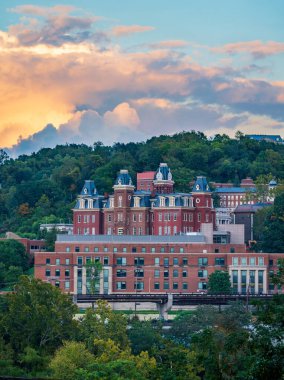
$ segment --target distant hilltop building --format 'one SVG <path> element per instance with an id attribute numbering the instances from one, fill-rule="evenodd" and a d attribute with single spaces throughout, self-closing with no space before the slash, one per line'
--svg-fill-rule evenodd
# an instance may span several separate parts
<path id="1" fill-rule="evenodd" d="M 87 180 L 77 200 L 73 213 L 74 234 L 79 235 L 175 235 L 201 231 L 201 223 L 211 223 L 215 226 L 215 211 L 213 207 L 212 193 L 205 177 L 199 175 L 194 182 L 192 193 L 182 193 L 174 192 L 174 180 L 170 169 L 166 163 L 161 163 L 155 172 L 137 173 L 137 189 L 136 191 L 128 170 L 120 170 L 113 187 L 114 193 L 106 197 L 98 194 L 94 181 Z"/>
<path id="2" fill-rule="evenodd" d="M 280 135 L 264 135 L 252 134 L 250 135 L 246 135 L 246 137 L 247 137 L 254 140 L 261 141 L 263 140 L 269 142 L 275 143 L 279 143 L 283 144 L 284 142 L 284 141 Z"/>

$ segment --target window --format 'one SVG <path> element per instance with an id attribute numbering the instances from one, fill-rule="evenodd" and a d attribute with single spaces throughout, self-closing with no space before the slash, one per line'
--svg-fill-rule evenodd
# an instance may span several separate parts
<path id="1" fill-rule="evenodd" d="M 188 288 L 188 284 L 187 283 L 183 283 L 182 286 L 182 287 L 183 290 L 187 290 Z"/>
<path id="2" fill-rule="evenodd" d="M 80 247 L 76 246 L 75 248 L 75 252 L 80 252 Z"/>
<path id="3" fill-rule="evenodd" d="M 132 247 L 132 251 L 133 253 L 137 252 L 137 248 L 136 247 Z"/>
<path id="4" fill-rule="evenodd" d="M 116 289 L 119 290 L 125 290 L 126 288 L 126 282 L 116 282 Z"/>
<path id="5" fill-rule="evenodd" d="M 207 266 L 208 264 L 208 258 L 198 258 L 198 265 L 201 266 Z"/>
<path id="6" fill-rule="evenodd" d="M 46 258 L 46 265 L 50 265 L 50 258 Z"/>
<path id="7" fill-rule="evenodd" d="M 106 247 L 104 247 L 103 251 L 106 252 L 108 252 L 108 248 Z"/>
<path id="8" fill-rule="evenodd" d="M 122 250 L 122 252 L 127 252 L 127 248 L 125 247 L 123 247 Z"/>
<path id="9" fill-rule="evenodd" d="M 165 248 L 163 247 L 161 247 L 160 250 L 161 253 L 164 253 L 165 252 Z"/>
<path id="10" fill-rule="evenodd" d="M 60 287 L 60 281 L 56 281 L 55 283 L 55 287 Z"/>
<path id="11" fill-rule="evenodd" d="M 207 278 L 208 274 L 208 271 L 206 270 L 199 270 L 198 273 L 198 277 Z"/>
<path id="12" fill-rule="evenodd" d="M 66 252 L 70 252 L 70 247 L 66 247 Z"/>
<path id="13" fill-rule="evenodd" d="M 112 215 L 110 214 L 108 214 L 107 217 L 108 222 L 111 222 L 112 220 Z"/>
<path id="14" fill-rule="evenodd" d="M 201 213 L 198 213 L 198 222 L 202 221 L 201 220 Z"/>
<path id="15" fill-rule="evenodd" d="M 117 221 L 121 221 L 119 222 L 123 221 L 123 214 L 122 213 L 118 213 L 117 216 Z"/>
<path id="16" fill-rule="evenodd" d="M 163 227 L 159 226 L 158 235 L 162 235 L 162 228 Z"/>
<path id="17" fill-rule="evenodd" d="M 137 218 L 136 220 L 136 213 L 134 213 L 133 216 L 133 222 L 136 222 Z"/>
<path id="18" fill-rule="evenodd" d="M 142 269 L 135 269 L 134 274 L 135 277 L 144 277 L 144 270 Z"/>
<path id="19" fill-rule="evenodd" d="M 65 262 L 66 265 L 70 265 L 70 260 L 71 259 L 67 258 L 66 257 Z"/>
<path id="20" fill-rule="evenodd" d="M 56 258 L 56 262 L 55 263 L 56 265 L 60 265 L 60 258 Z"/>
<path id="21" fill-rule="evenodd" d="M 154 247 L 151 248 L 151 253 L 155 253 L 155 251 L 156 251 Z"/>
<path id="22" fill-rule="evenodd" d="M 238 265 L 238 257 L 233 257 L 232 261 L 233 265 Z"/>
<path id="23" fill-rule="evenodd" d="M 230 248 L 230 253 L 235 253 L 235 248 L 233 247 Z"/>
<path id="24" fill-rule="evenodd" d="M 255 265 L 256 263 L 256 258 L 254 257 L 250 257 L 250 265 Z"/>
<path id="25" fill-rule="evenodd" d="M 118 199 L 118 207 L 122 207 L 122 196 L 119 196 Z"/>
<path id="26" fill-rule="evenodd" d="M 95 257 L 95 263 L 99 263 L 100 261 L 100 257 Z"/>
<path id="27" fill-rule="evenodd" d="M 264 258 L 263 257 L 259 257 L 258 260 L 258 264 L 259 266 L 263 266 L 264 264 Z"/>
<path id="28" fill-rule="evenodd" d="M 79 265 L 83 265 L 83 258 L 81 257 L 77 257 L 77 264 Z"/>
<path id="29" fill-rule="evenodd" d="M 51 275 L 51 271 L 48 269 L 47 270 L 46 268 L 45 275 L 49 277 Z"/>
<path id="30" fill-rule="evenodd" d="M 158 216 L 158 220 L 161 221 L 162 221 L 162 213 L 159 213 Z"/>
<path id="31" fill-rule="evenodd" d="M 168 278 L 169 276 L 169 270 L 164 270 L 164 278 Z"/>
<path id="32" fill-rule="evenodd" d="M 176 221 L 177 221 L 177 213 L 174 213 L 173 216 L 173 220 Z"/>
<path id="33" fill-rule="evenodd" d="M 160 264 L 160 258 L 155 258 L 154 262 L 155 264 L 155 266 L 159 266 Z"/>
<path id="34" fill-rule="evenodd" d="M 160 207 L 165 207 L 165 198 L 164 197 L 160 197 Z"/>
<path id="35" fill-rule="evenodd" d="M 116 276 L 119 277 L 126 277 L 127 275 L 126 270 L 122 269 L 120 269 L 116 271 Z"/>
<path id="36" fill-rule="evenodd" d="M 109 258 L 108 257 L 104 257 L 103 259 L 103 263 L 104 265 L 108 265 L 109 263 Z"/>
<path id="37" fill-rule="evenodd" d="M 178 265 L 178 258 L 173 258 L 173 265 Z"/>
<path id="38" fill-rule="evenodd" d="M 68 290 L 70 289 L 70 281 L 65 281 L 65 289 Z"/>
<path id="39" fill-rule="evenodd" d="M 95 214 L 93 214 L 92 217 L 92 223 L 95 223 Z"/>
<path id="40" fill-rule="evenodd" d="M 144 290 L 144 282 L 140 282 L 142 281 L 135 283 L 134 284 L 134 289 L 137 290 Z"/>
<path id="41" fill-rule="evenodd" d="M 139 218 L 139 222 L 142 222 L 142 214 L 140 212 L 138 216 Z"/>
<path id="42" fill-rule="evenodd" d="M 144 247 L 142 247 L 141 250 L 142 253 L 145 253 L 146 252 L 146 248 Z"/>
<path id="43" fill-rule="evenodd" d="M 55 272 L 55 276 L 58 277 L 60 276 L 60 269 L 56 269 Z"/>
<path id="44" fill-rule="evenodd" d="M 175 251 L 174 247 L 171 247 L 170 250 L 171 253 L 174 253 Z"/>
<path id="45" fill-rule="evenodd" d="M 70 271 L 71 270 L 67 269 L 65 271 L 65 277 L 70 277 Z"/>
<path id="46" fill-rule="evenodd" d="M 99 248 L 98 247 L 94 247 L 94 252 L 99 252 Z"/>
<path id="47" fill-rule="evenodd" d="M 180 248 L 179 251 L 180 253 L 184 253 L 184 248 Z"/>
<path id="48" fill-rule="evenodd" d="M 169 266 L 169 258 L 164 258 L 164 266 Z"/>
<path id="49" fill-rule="evenodd" d="M 223 258 L 215 258 L 215 265 L 217 265 L 224 266 L 225 264 L 225 259 Z"/>
<path id="50" fill-rule="evenodd" d="M 159 278 L 160 276 L 160 270 L 156 269 L 155 271 L 154 269 L 154 276 L 155 278 Z"/>
<path id="51" fill-rule="evenodd" d="M 178 276 L 178 270 L 173 270 L 173 277 L 177 278 Z"/>
<path id="52" fill-rule="evenodd" d="M 269 259 L 269 266 L 273 266 L 274 262 L 273 264 L 273 259 Z"/>
<path id="53" fill-rule="evenodd" d="M 247 258 L 246 257 L 242 257 L 241 260 L 241 265 L 247 265 Z"/>
<path id="54" fill-rule="evenodd" d="M 89 252 L 89 247 L 84 247 L 84 252 Z"/>
<path id="55" fill-rule="evenodd" d="M 140 257 L 135 257 L 134 261 L 134 265 L 137 266 L 143 266 L 144 264 L 144 258 Z"/>
<path id="56" fill-rule="evenodd" d="M 117 253 L 118 250 L 117 247 L 113 247 L 113 252 L 116 253 Z"/>
<path id="57" fill-rule="evenodd" d="M 188 265 L 188 259 L 187 258 L 183 258 L 182 263 L 182 265 Z"/>
<path id="58" fill-rule="evenodd" d="M 116 260 L 116 264 L 118 265 L 125 266 L 127 264 L 127 260 L 126 257 L 118 257 Z"/>
<path id="59" fill-rule="evenodd" d="M 207 283 L 205 282 L 199 282 L 198 285 L 198 289 L 201 290 L 206 290 L 207 288 Z"/>
<path id="60" fill-rule="evenodd" d="M 164 282 L 164 290 L 168 290 L 169 288 L 169 282 Z"/>
<path id="61" fill-rule="evenodd" d="M 178 283 L 174 282 L 173 284 L 173 288 L 174 290 L 178 289 Z"/>
<path id="62" fill-rule="evenodd" d="M 182 277 L 187 277 L 188 275 L 187 270 L 183 270 L 182 273 Z"/>
<path id="63" fill-rule="evenodd" d="M 159 290 L 160 288 L 160 283 L 159 282 L 155 282 L 154 284 L 154 288 L 155 290 Z"/>

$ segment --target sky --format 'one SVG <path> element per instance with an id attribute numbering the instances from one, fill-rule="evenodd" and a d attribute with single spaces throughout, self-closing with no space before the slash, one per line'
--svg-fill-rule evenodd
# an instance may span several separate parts
<path id="1" fill-rule="evenodd" d="M 90 145 L 99 140 L 108 145 L 117 142 L 144 141 L 153 136 L 193 130 L 202 131 L 208 136 L 224 133 L 232 137 L 239 131 L 248 134 L 279 134 L 284 137 L 284 26 L 283 22 L 284 0 L 176 0 L 145 0 L 141 1 L 125 0 L 80 0 L 44 1 L 0 0 L 0 146 L 12 156 L 30 153 L 44 147 L 53 147 L 58 144 L 73 143 L 84 143 Z"/>

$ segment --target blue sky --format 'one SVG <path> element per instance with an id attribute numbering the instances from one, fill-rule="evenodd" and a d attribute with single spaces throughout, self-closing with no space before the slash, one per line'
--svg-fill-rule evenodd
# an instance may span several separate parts
<path id="1" fill-rule="evenodd" d="M 134 1 L 124 0 L 86 1 L 10 1 L 0 1 L 0 56 L 4 69 L 0 75 L 1 96 L 4 100 L 0 106 L 2 118 L 0 125 L 0 135 L 3 147 L 9 147 L 12 154 L 30 152 L 46 145 L 69 142 L 92 142 L 100 139 L 107 143 L 145 140 L 155 134 L 169 134 L 184 130 L 198 129 L 209 135 L 224 133 L 233 136 L 238 129 L 246 133 L 273 133 L 283 135 L 284 117 L 283 113 L 284 93 L 284 28 L 283 24 L 284 4 L 282 0 L 269 1 L 265 0 L 180 0 L 175 2 L 168 0 L 152 0 Z"/>

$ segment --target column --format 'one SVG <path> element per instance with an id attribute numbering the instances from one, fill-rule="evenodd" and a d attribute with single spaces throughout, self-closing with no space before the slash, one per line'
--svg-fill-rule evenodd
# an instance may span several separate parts
<path id="1" fill-rule="evenodd" d="M 255 270 L 255 293 L 258 294 L 259 290 L 259 283 L 258 279 L 259 281 L 258 274 L 258 270 Z"/>
<path id="2" fill-rule="evenodd" d="M 268 293 L 267 288 L 267 272 L 265 269 L 263 272 L 263 293 L 266 294 Z"/>
<path id="3" fill-rule="evenodd" d="M 77 271 L 78 267 L 76 266 L 74 266 L 73 269 L 73 293 L 76 294 L 77 294 Z"/>
<path id="4" fill-rule="evenodd" d="M 242 270 L 238 269 L 238 293 L 241 293 L 242 289 L 241 288 L 241 271 Z"/>
<path id="5" fill-rule="evenodd" d="M 86 294 L 86 268 L 84 267 L 82 267 L 82 294 Z"/>

